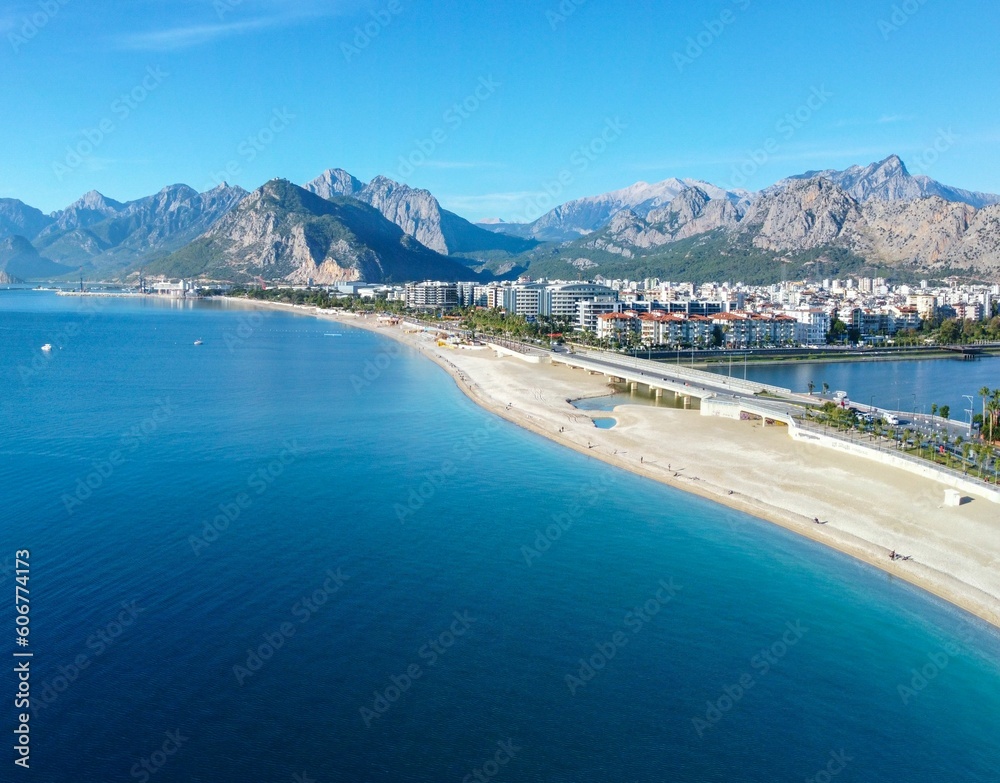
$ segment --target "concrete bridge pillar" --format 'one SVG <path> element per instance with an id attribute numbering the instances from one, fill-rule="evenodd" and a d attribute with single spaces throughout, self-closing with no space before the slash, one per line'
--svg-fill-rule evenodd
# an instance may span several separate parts
<path id="1" fill-rule="evenodd" d="M 683 399 L 683 405 L 684 409 L 690 409 L 691 405 L 691 399 L 690 395 L 685 395 Z"/>

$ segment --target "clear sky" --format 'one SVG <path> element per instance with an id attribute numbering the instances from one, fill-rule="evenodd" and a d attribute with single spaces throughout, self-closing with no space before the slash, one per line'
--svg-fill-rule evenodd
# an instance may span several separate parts
<path id="1" fill-rule="evenodd" d="M 547 205 L 674 175 L 756 190 L 794 172 L 867 163 L 897 152 L 914 172 L 972 190 L 1000 192 L 1000 46 L 1000 5 L 993 0 L 838 0 L 710 0 L 703 2 L 579 0 L 513 0 L 486 4 L 443 0 L 8 0 L 0 9 L 0 106 L 0 196 L 17 197 L 48 212 L 62 207 L 92 188 L 123 202 L 182 181 L 202 191 L 224 179 L 251 190 L 276 175 L 302 184 L 329 167 L 342 167 L 365 181 L 379 174 L 432 190 L 445 206 L 471 219 L 534 217 Z"/>

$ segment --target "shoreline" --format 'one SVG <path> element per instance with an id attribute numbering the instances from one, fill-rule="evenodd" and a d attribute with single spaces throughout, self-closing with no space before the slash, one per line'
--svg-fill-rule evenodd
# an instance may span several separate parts
<path id="1" fill-rule="evenodd" d="M 641 406 L 618 405 L 614 411 L 583 411 L 571 406 L 567 400 L 606 395 L 610 391 L 593 377 L 566 368 L 558 382 L 562 391 L 547 400 L 545 387 L 525 388 L 517 382 L 542 382 L 543 367 L 555 373 L 551 365 L 531 364 L 512 358 L 495 358 L 493 350 L 465 351 L 440 348 L 423 333 L 410 333 L 367 317 L 281 303 L 227 298 L 230 302 L 312 316 L 375 332 L 410 346 L 445 370 L 464 394 L 483 409 L 555 443 L 634 474 L 698 496 L 781 527 L 893 575 L 1000 629 L 1000 579 L 989 579 L 1000 553 L 981 565 L 980 584 L 954 576 L 943 565 L 954 558 L 940 556 L 939 563 L 924 563 L 923 558 L 907 561 L 889 561 L 890 545 L 884 539 L 893 533 L 904 543 L 895 548 L 904 553 L 923 542 L 933 544 L 928 553 L 949 555 L 947 543 L 933 540 L 934 531 L 915 530 L 914 523 L 891 523 L 875 518 L 880 499 L 878 481 L 865 488 L 874 493 L 874 505 L 858 504 L 859 519 L 829 521 L 818 526 L 803 510 L 803 500 L 835 513 L 850 497 L 824 497 L 821 486 L 798 487 L 798 497 L 783 496 L 781 492 L 762 486 L 725 487 L 713 472 L 712 461 L 675 469 L 659 460 L 623 456 L 639 446 L 655 451 L 648 434 L 651 425 L 677 429 L 682 437 L 695 428 L 704 443 L 710 438 L 733 452 L 736 440 L 765 434 L 761 426 L 701 416 L 697 412 Z M 809 461 L 822 463 L 829 471 L 855 473 L 847 479 L 870 484 L 874 470 L 864 458 L 842 455 L 823 447 L 796 444 L 781 427 L 766 433 L 768 447 L 776 459 L 788 459 L 790 452 L 812 453 Z M 919 480 L 893 468 L 885 468 L 882 472 L 910 494 Z M 593 418 L 616 418 L 616 427 L 606 430 L 594 427 Z M 925 480 L 922 504 L 934 506 L 933 495 L 945 487 L 937 484 L 928 494 Z M 494 395 L 501 388 L 509 398 L 522 391 L 521 398 L 506 402 Z M 960 508 L 981 507 L 991 504 L 981 499 Z M 569 394 L 563 386 L 568 382 L 577 390 Z M 983 548 L 969 544 L 977 554 Z M 776 466 L 764 464 L 765 473 Z M 983 521 L 974 522 L 978 533 Z"/>

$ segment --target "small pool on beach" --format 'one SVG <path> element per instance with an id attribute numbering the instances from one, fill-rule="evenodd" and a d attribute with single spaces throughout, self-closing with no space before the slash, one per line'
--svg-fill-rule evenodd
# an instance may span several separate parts
<path id="1" fill-rule="evenodd" d="M 603 429 L 611 429 L 617 425 L 617 419 L 606 417 L 601 417 L 592 419 L 596 428 Z"/>

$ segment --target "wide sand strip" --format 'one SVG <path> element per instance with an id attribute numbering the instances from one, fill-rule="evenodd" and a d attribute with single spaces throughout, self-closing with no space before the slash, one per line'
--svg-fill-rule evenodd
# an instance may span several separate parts
<path id="1" fill-rule="evenodd" d="M 944 484 L 869 460 L 790 438 L 785 427 L 762 427 L 760 423 L 702 416 L 698 412 L 636 405 L 618 406 L 612 415 L 618 423 L 612 430 L 596 429 L 590 415 L 572 406 L 567 400 L 609 394 L 607 379 L 580 370 L 546 364 L 530 364 L 514 357 L 498 358 L 492 350 L 463 350 L 438 346 L 432 335 L 380 323 L 376 318 L 269 303 L 253 303 L 317 316 L 376 331 L 415 348 L 447 370 L 466 394 L 483 407 L 516 424 L 597 459 L 762 518 L 837 549 L 918 586 L 1000 627 L 1000 517 L 996 504 L 977 497 L 959 507 L 944 507 Z M 913 559 L 891 561 L 891 550 Z"/>

